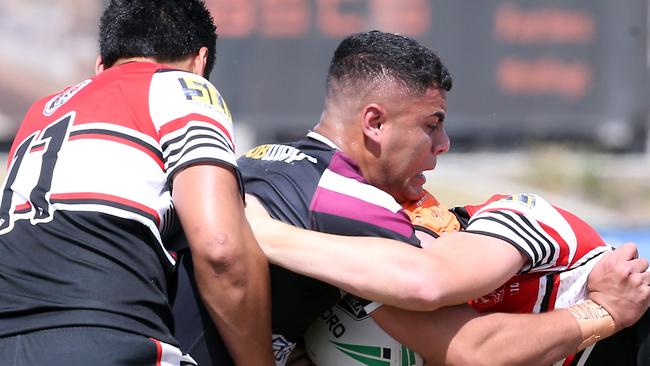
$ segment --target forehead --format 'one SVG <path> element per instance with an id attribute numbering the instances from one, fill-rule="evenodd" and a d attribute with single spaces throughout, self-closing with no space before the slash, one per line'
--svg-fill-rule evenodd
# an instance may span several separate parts
<path id="1" fill-rule="evenodd" d="M 442 89 L 435 87 L 431 87 L 426 90 L 424 94 L 419 97 L 420 101 L 424 103 L 441 109 L 445 112 L 447 110 L 446 91 Z"/>
<path id="2" fill-rule="evenodd" d="M 441 112 L 446 115 L 447 110 L 446 91 L 436 87 L 430 87 L 423 93 L 404 93 L 394 100 L 397 102 L 394 106 L 398 110 L 408 113 L 426 114 L 427 115 Z"/>

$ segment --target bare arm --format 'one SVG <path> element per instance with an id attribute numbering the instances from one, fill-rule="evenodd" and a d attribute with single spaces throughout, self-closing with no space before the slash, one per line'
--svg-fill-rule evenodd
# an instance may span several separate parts
<path id="1" fill-rule="evenodd" d="M 271 349 L 270 312 L 270 296 L 268 262 L 257 244 L 244 215 L 242 199 L 239 193 L 235 176 L 230 168 L 212 165 L 193 165 L 176 174 L 173 187 L 173 200 L 188 240 L 195 268 L 196 281 L 203 301 L 237 365 L 273 365 L 273 358 Z"/>
<path id="2" fill-rule="evenodd" d="M 498 313 L 479 315 L 467 305 L 443 308 L 433 312 L 412 312 L 383 305 L 372 313 L 373 319 L 390 334 L 413 349 L 431 364 L 470 365 L 547 365 L 577 351 L 582 342 L 588 339 L 595 340 L 594 333 L 605 337 L 612 334 L 607 328 L 600 328 L 601 322 L 578 321 L 569 311 L 563 309 L 541 314 L 510 314 Z M 613 319 L 614 330 L 619 330 L 635 323 L 646 311 L 650 302 L 650 273 L 644 271 L 649 267 L 646 260 L 636 258 L 635 245 L 627 245 L 607 255 L 592 271 L 594 278 L 590 278 L 591 297 L 606 309 Z"/>
<path id="3" fill-rule="evenodd" d="M 565 309 L 543 314 L 512 314 L 496 313 L 479 316 L 474 310 L 464 305 L 443 308 L 433 312 L 414 312 L 383 306 L 372 313 L 373 318 L 382 328 L 421 355 L 428 365 L 510 365 L 535 365 L 546 366 L 566 356 L 575 352 L 581 341 L 581 331 L 575 319 Z"/>
<path id="4" fill-rule="evenodd" d="M 410 310 L 433 310 L 443 306 L 458 304 L 490 292 L 502 284 L 521 268 L 525 259 L 513 246 L 501 240 L 491 237 L 466 233 L 453 233 L 437 239 L 434 247 L 424 250 L 396 241 L 382 238 L 337 236 L 300 229 L 271 219 L 257 200 L 252 196 L 247 196 L 247 215 L 252 224 L 256 237 L 271 262 L 301 274 L 327 282 L 348 292 L 364 298 Z"/>

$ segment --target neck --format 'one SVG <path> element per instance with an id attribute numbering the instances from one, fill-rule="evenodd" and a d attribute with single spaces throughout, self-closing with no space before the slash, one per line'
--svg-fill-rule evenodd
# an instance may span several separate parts
<path id="1" fill-rule="evenodd" d="M 349 121 L 345 121 L 338 118 L 334 118 L 331 114 L 324 113 L 318 125 L 314 127 L 314 131 L 322 135 L 331 141 L 343 152 L 355 161 L 359 165 L 365 177 L 365 168 L 366 158 L 364 154 L 365 149 L 364 145 L 363 134 L 354 128 L 354 124 Z"/>
<path id="2" fill-rule="evenodd" d="M 342 136 L 343 133 L 338 128 L 334 128 L 326 123 L 320 122 L 315 126 L 313 130 L 328 139 L 339 148 L 343 151 L 345 150 L 344 142 Z"/>
<path id="3" fill-rule="evenodd" d="M 161 62 L 152 57 L 147 57 L 140 56 L 136 57 L 123 58 L 119 59 L 113 64 L 116 66 L 127 63 L 132 62 L 146 62 L 159 63 L 173 68 L 190 72 L 194 72 L 192 63 L 193 59 L 190 57 L 182 60 L 170 62 Z"/>
<path id="4" fill-rule="evenodd" d="M 157 62 L 156 60 L 150 57 L 130 57 L 128 58 L 122 58 L 117 60 L 113 65 L 113 66 L 117 66 L 123 64 L 131 62 Z"/>

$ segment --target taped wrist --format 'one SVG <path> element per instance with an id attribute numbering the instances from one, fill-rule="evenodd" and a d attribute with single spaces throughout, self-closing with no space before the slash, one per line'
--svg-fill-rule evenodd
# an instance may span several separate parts
<path id="1" fill-rule="evenodd" d="M 578 352 L 615 333 L 615 323 L 608 311 L 598 304 L 591 300 L 586 301 L 570 306 L 568 309 L 570 313 L 577 321 L 580 327 L 582 335 L 582 341 L 578 348 Z"/>

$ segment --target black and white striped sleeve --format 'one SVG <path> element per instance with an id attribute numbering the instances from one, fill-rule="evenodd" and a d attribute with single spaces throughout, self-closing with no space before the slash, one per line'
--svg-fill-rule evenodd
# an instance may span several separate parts
<path id="1" fill-rule="evenodd" d="M 197 75 L 180 71 L 166 71 L 155 74 L 151 82 L 149 107 L 152 120 L 158 131 L 168 181 L 178 172 L 189 165 L 201 163 L 215 163 L 233 167 L 242 188 L 236 161 L 232 119 L 225 102 L 215 87 L 207 80 Z"/>
<path id="2" fill-rule="evenodd" d="M 560 237 L 559 232 L 566 232 L 565 227 L 566 222 L 558 212 L 547 202 L 536 195 L 527 194 L 523 195 L 513 195 L 486 205 L 471 217 L 466 232 L 491 236 L 501 239 L 511 244 L 519 250 L 528 260 L 520 272 L 521 273 L 545 269 L 556 266 L 561 250 L 567 246 L 566 242 Z M 573 234 L 569 227 L 569 235 Z"/>

